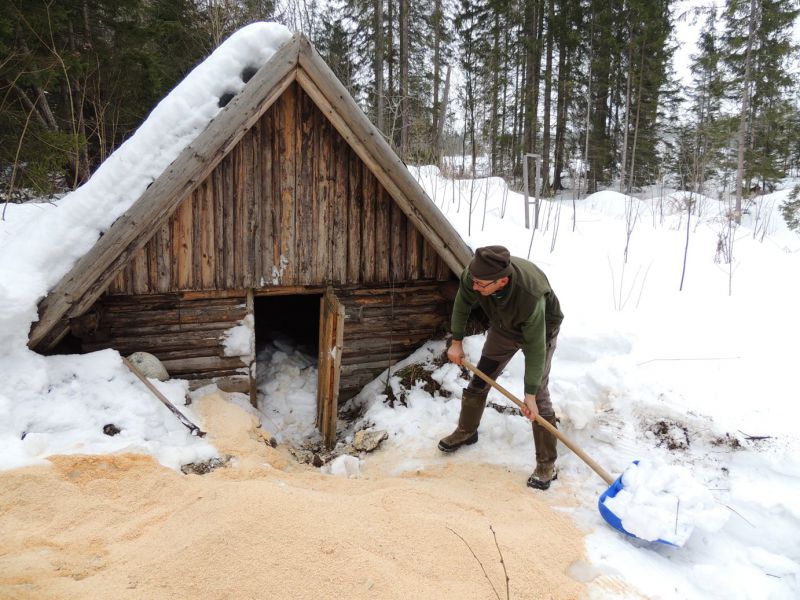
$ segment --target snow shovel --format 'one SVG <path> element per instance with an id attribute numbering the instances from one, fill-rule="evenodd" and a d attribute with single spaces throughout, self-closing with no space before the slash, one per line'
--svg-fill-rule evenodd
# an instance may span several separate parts
<path id="1" fill-rule="evenodd" d="M 638 537 L 625 530 L 618 516 L 605 506 L 605 498 L 614 498 L 623 487 L 622 475 L 615 479 L 573 442 L 546 420 L 537 414 L 534 420 L 552 434 L 571 450 L 605 481 L 610 486 L 600 497 L 598 501 L 599 511 L 608 524 L 625 535 L 632 537 Z M 466 357 L 462 357 L 462 364 L 479 377 L 509 399 L 519 408 L 523 411 L 527 410 L 525 404 L 470 362 Z M 658 542 L 673 546 L 671 542 L 659 539 Z"/>

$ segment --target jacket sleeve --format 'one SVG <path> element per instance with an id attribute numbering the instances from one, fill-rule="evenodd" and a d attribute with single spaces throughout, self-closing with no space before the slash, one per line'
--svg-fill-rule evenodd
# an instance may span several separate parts
<path id="1" fill-rule="evenodd" d="M 545 298 L 541 297 L 537 301 L 531 314 L 522 326 L 523 344 L 522 348 L 525 359 L 524 390 L 526 394 L 536 394 L 540 386 L 544 370 L 546 354 L 546 332 L 545 309 Z"/>
<path id="2" fill-rule="evenodd" d="M 465 277 L 471 284 L 471 279 L 466 268 L 461 277 L 459 288 L 454 303 L 451 316 L 451 331 L 455 340 L 461 340 L 464 338 L 467 319 L 472 308 L 477 299 L 477 293 L 472 290 L 465 282 Z"/>

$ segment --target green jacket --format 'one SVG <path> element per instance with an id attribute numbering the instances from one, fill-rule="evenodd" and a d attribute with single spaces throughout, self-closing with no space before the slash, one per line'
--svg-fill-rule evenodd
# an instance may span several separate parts
<path id="1" fill-rule="evenodd" d="M 451 328 L 454 340 L 463 340 L 466 324 L 470 311 L 476 306 L 480 306 L 489 318 L 491 326 L 521 344 L 525 359 L 524 393 L 536 394 L 540 386 L 545 364 L 547 339 L 556 334 L 563 318 L 559 302 L 544 273 L 533 263 L 517 257 L 511 257 L 512 272 L 509 283 L 503 291 L 508 291 L 500 299 L 495 295 L 483 296 L 472 289 L 472 279 L 468 268 L 463 271 L 454 304 L 451 319 Z"/>

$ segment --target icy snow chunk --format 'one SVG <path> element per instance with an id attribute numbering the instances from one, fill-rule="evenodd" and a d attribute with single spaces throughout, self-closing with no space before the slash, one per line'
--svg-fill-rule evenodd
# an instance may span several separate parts
<path id="1" fill-rule="evenodd" d="M 328 464 L 322 467 L 323 472 L 336 476 L 348 478 L 360 477 L 360 460 L 356 457 L 348 455 L 340 455 Z"/>
<path id="2" fill-rule="evenodd" d="M 255 342 L 254 319 L 252 314 L 248 314 L 238 325 L 227 330 L 224 335 L 224 352 L 225 356 L 239 356 L 246 362 L 252 361 L 255 354 Z"/>
<path id="3" fill-rule="evenodd" d="M 620 519 L 624 529 L 639 538 L 650 541 L 661 540 L 681 546 L 687 541 L 695 527 L 711 532 L 720 529 L 730 516 L 717 504 L 709 491 L 692 477 L 685 467 L 667 465 L 657 461 L 642 461 L 637 464 L 631 464 L 622 475 L 623 488 L 612 498 L 606 498 L 603 504 Z"/>

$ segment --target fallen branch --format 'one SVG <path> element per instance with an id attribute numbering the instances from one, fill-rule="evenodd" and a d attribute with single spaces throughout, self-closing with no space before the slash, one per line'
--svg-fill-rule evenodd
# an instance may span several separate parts
<path id="1" fill-rule="evenodd" d="M 721 503 L 719 503 L 723 506 L 729 509 L 743 520 L 752 527 L 756 526 L 752 523 L 737 511 L 728 505 Z"/>
<path id="2" fill-rule="evenodd" d="M 470 551 L 478 563 L 482 570 L 485 577 L 489 583 L 497 599 L 500 600 L 500 597 L 492 582 L 491 582 L 482 563 L 466 540 L 459 534 L 455 531 L 449 527 L 446 528 L 452 532 L 452 533 L 461 539 Z"/>
<path id="3" fill-rule="evenodd" d="M 773 437 L 771 436 L 756 436 L 750 435 L 745 433 L 740 430 L 737 430 L 741 433 L 743 434 L 748 441 L 756 441 L 761 440 L 770 439 Z"/>

